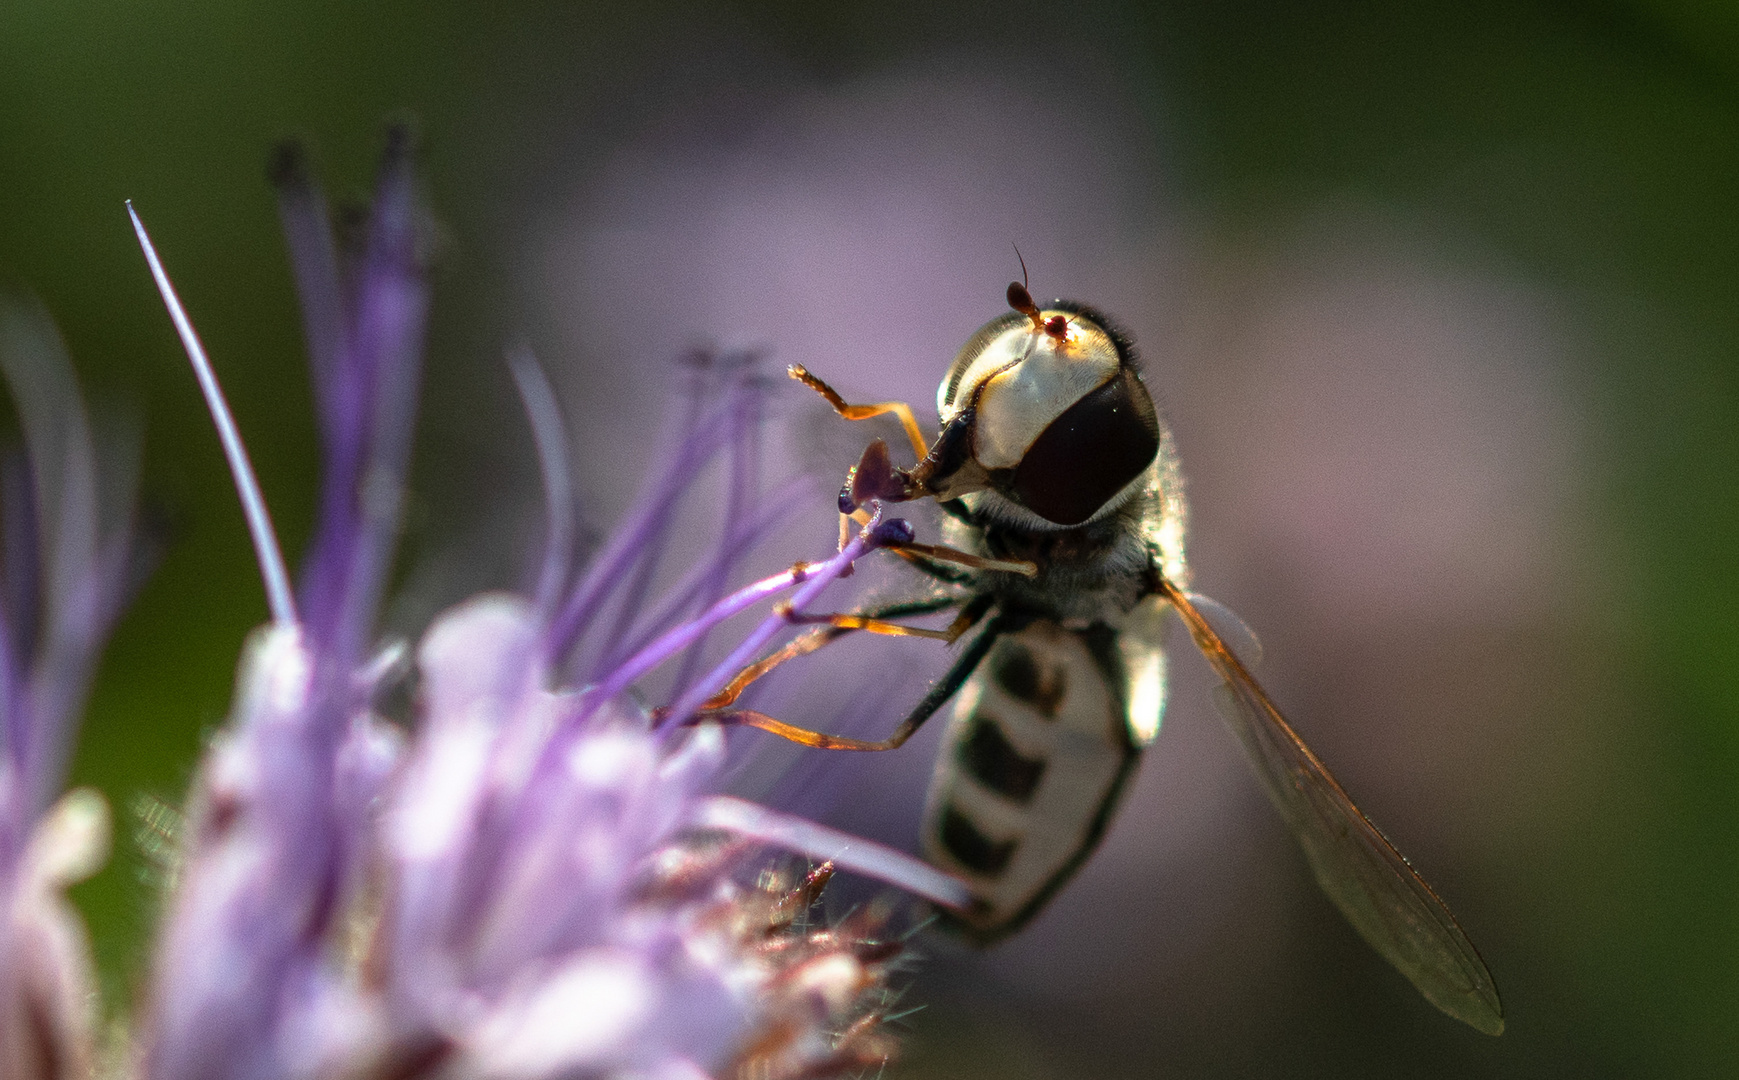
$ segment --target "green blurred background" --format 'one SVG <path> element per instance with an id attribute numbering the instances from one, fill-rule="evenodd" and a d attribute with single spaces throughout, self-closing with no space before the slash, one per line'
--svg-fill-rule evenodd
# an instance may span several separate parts
<path id="1" fill-rule="evenodd" d="M 1721 3 L 1089 4 L 1074 8 L 776 4 L 142 3 L 116 0 L 0 4 L 0 275 L 39 294 L 59 321 L 90 397 L 143 419 L 146 494 L 171 521 L 165 558 L 109 649 L 75 760 L 74 782 L 98 785 L 121 808 L 141 793 L 176 799 L 204 735 L 225 714 L 238 642 L 265 614 L 255 566 L 215 441 L 127 229 L 121 200 L 132 197 L 148 223 L 222 373 L 289 549 L 301 549 L 315 487 L 313 431 L 292 290 L 262 163 L 282 135 L 308 135 L 336 194 L 365 191 L 384 118 L 408 111 L 424 131 L 427 192 L 445 230 L 410 542 L 420 544 L 449 517 L 439 493 L 472 490 L 530 451 L 519 428 L 479 429 L 477 415 L 513 415 L 492 356 L 537 315 L 523 288 L 524 205 L 565 189 L 588 166 L 547 136 L 569 121 L 598 133 L 600 156 L 660 107 L 637 76 L 671 50 L 704 57 L 709 41 L 744 42 L 821 88 L 867 77 L 925 55 L 992 54 L 1015 82 L 1051 63 L 1057 43 L 1098 56 L 1163 145 L 1168 204 L 1212 247 L 1288 232 L 1345 199 L 1428 225 L 1446 260 L 1469 256 L 1555 298 L 1579 349 L 1563 366 L 1580 414 L 1580 451 L 1603 562 L 1599 617 L 1564 631 L 1579 642 L 1571 662 L 1544 664 L 1529 699 L 1598 706 L 1600 723 L 1558 717 L 1550 729 L 1581 786 L 1563 821 L 1521 835 L 1466 875 L 1460 895 L 1503 896 L 1466 919 L 1510 996 L 1512 1031 L 1487 1043 L 1422 1009 L 1326 1019 L 1301 978 L 1286 993 L 1213 998 L 1235 1017 L 1170 1019 L 1156 1000 L 1150 1030 L 1137 1001 L 1110 1022 L 1032 999 L 1008 1007 L 960 985 L 944 948 L 933 993 L 919 976 L 908 1076 L 1195 1075 L 1732 1075 L 1739 1067 L 1739 13 Z M 112 1001 L 132 992 L 152 904 L 138 851 L 123 841 L 109 870 L 79 890 Z M 1369 997 L 1406 993 L 1396 980 L 1361 991 Z"/>

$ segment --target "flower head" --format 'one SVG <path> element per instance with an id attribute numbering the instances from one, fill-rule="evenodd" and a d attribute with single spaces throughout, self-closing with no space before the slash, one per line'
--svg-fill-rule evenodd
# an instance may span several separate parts
<path id="1" fill-rule="evenodd" d="M 686 434 L 626 522 L 579 573 L 562 426 L 552 393 L 529 356 L 511 361 L 540 449 L 552 523 L 535 594 L 477 596 L 437 618 L 414 652 L 418 718 L 409 733 L 377 716 L 371 702 L 404 658 L 369 651 L 403 490 L 426 299 L 419 217 L 405 139 L 392 138 L 362 248 L 346 255 L 333 240 L 321 196 L 294 153 L 275 171 L 305 316 L 327 467 L 319 526 L 295 596 L 276 588 L 274 623 L 255 634 L 243 658 L 234 711 L 204 759 L 191 797 L 182 868 L 158 943 L 141 1068 L 149 1078 L 404 1077 L 706 1077 L 738 1070 L 761 1077 L 826 1076 L 886 1059 L 887 976 L 902 954 L 884 905 L 827 928 L 807 914 L 834 867 L 865 871 L 947 904 L 965 899 L 958 883 L 900 854 L 714 791 L 725 733 L 697 713 L 790 622 L 776 609 L 708 668 L 700 647 L 722 622 L 784 593 L 799 610 L 899 528 L 876 520 L 832 555 L 730 591 L 727 584 L 769 508 L 755 505 L 752 463 L 762 387 L 746 362 L 703 363 Z M 660 552 L 679 501 L 710 459 L 728 454 L 726 509 L 713 554 L 663 597 L 648 600 Z M 145 248 L 223 429 L 229 424 L 208 365 L 140 226 Z M 806 878 L 741 879 L 769 845 L 824 862 Z M 630 694 L 654 670 L 674 671 L 670 703 L 648 711 Z M 230 456 L 254 521 L 268 521 L 237 439 Z M 269 587 L 281 566 L 268 524 L 255 528 Z"/>

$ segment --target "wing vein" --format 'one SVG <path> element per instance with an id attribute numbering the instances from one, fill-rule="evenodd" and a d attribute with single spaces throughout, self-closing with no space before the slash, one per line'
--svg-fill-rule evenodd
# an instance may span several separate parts
<path id="1" fill-rule="evenodd" d="M 1486 1034 L 1500 1034 L 1504 1025 L 1502 1007 L 1491 974 L 1448 908 L 1381 831 L 1356 806 L 1338 782 L 1282 716 L 1253 677 L 1182 590 L 1162 578 L 1160 591 L 1182 618 L 1198 648 L 1223 681 L 1217 702 L 1225 719 L 1244 746 L 1261 783 L 1302 846 L 1319 885 L 1358 932 L 1440 1009 Z"/>

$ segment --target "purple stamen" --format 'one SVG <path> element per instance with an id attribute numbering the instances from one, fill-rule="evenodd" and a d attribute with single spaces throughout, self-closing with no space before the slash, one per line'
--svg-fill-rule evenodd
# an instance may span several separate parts
<path id="1" fill-rule="evenodd" d="M 685 441 L 678 454 L 629 519 L 616 529 L 612 539 L 599 554 L 552 623 L 546 639 L 552 663 L 557 664 L 568 654 L 583 631 L 592 623 L 602 602 L 643 554 L 650 538 L 655 535 L 667 509 L 692 480 L 695 472 L 717 446 L 724 423 L 716 416 Z"/>
<path id="2" fill-rule="evenodd" d="M 409 163 L 402 134 L 391 141 L 362 252 L 339 248 L 298 154 L 283 157 L 277 177 L 316 378 L 326 471 L 317 527 L 295 596 L 304 623 L 268 627 L 249 648 L 231 718 L 206 752 L 191 797 L 178 883 L 168 900 L 135 1061 L 150 1080 L 315 1076 L 846 1075 L 885 1061 L 893 1043 L 877 1029 L 900 936 L 885 933 L 894 915 L 862 912 L 831 928 L 802 919 L 826 874 L 799 885 L 744 886 L 743 842 L 719 842 L 720 831 L 830 861 L 953 908 L 970 901 L 964 884 L 897 851 L 716 792 L 728 736 L 719 724 L 680 725 L 867 551 L 912 541 L 910 524 L 874 514 L 837 554 L 726 592 L 734 567 L 791 499 L 755 510 L 761 391 L 746 364 L 698 364 L 689 415 L 664 470 L 576 585 L 573 488 L 562 416 L 549 382 L 525 349 L 508 356 L 541 461 L 549 521 L 535 599 L 485 593 L 439 616 L 417 644 L 415 722 L 410 733 L 374 713 L 378 690 L 402 665 L 399 650 L 371 646 L 375 611 L 392 553 L 417 377 L 425 292 Z M 714 550 L 661 602 L 647 605 L 684 494 L 728 446 Z M 685 687 L 710 632 L 742 612 L 787 592 L 792 603 L 759 621 L 719 665 Z M 679 698 L 656 732 L 623 696 L 643 677 L 677 658 Z M 105 597 L 76 589 L 61 597 L 76 611 L 107 610 Z M 0 661 L 15 661 L 7 637 L 10 593 L 0 588 Z M 5 685 L 15 666 L 0 669 L 0 701 L 35 697 L 37 686 Z M 293 620 L 287 583 L 271 592 Z M 589 689 L 575 675 L 602 669 Z"/>
<path id="3" fill-rule="evenodd" d="M 572 487 L 568 466 L 569 448 L 559 406 L 546 376 L 528 348 L 522 346 L 509 352 L 507 359 L 532 429 L 544 487 L 548 534 L 535 596 L 540 611 L 552 611 L 570 574 L 576 528 Z"/>
<path id="4" fill-rule="evenodd" d="M 622 651 L 624 655 L 631 656 L 640 651 L 648 642 L 696 604 L 709 588 L 714 566 L 701 565 L 694 568 L 676 585 L 669 590 L 667 597 L 653 614 L 642 618 Z M 719 561 L 734 564 L 757 541 L 763 538 L 770 527 L 790 514 L 795 507 L 811 495 L 809 484 L 795 482 L 774 496 L 721 546 Z M 686 680 L 679 679 L 675 685 L 683 685 Z"/>
<path id="5" fill-rule="evenodd" d="M 761 395 L 752 387 L 741 395 L 737 420 L 737 438 L 733 441 L 728 469 L 729 486 L 723 520 L 726 526 L 726 535 L 718 546 L 700 595 L 708 605 L 724 595 L 734 566 L 754 538 L 753 523 L 744 520 L 745 511 L 759 486 L 760 416 Z M 704 634 L 690 646 L 674 681 L 675 686 L 688 685 L 703 657 L 707 638 Z"/>
<path id="6" fill-rule="evenodd" d="M 595 692 L 595 700 L 600 704 L 608 702 L 646 674 L 671 658 L 713 627 L 764 600 L 796 585 L 812 581 L 832 565 L 862 554 L 865 545 L 858 544 L 818 567 L 810 564 L 803 564 L 740 589 L 716 603 L 701 615 L 666 632 L 611 673 Z M 774 623 L 783 622 L 778 616 Z"/>
<path id="7" fill-rule="evenodd" d="M 645 547 L 625 588 L 620 591 L 614 623 L 603 637 L 605 647 L 593 670 L 595 679 L 614 668 L 629 653 L 619 644 L 628 640 L 632 628 L 644 604 L 670 532 L 669 525 L 679 505 L 674 500 L 664 507 L 655 528 L 656 542 Z M 751 387 L 739 382 L 730 389 L 726 405 L 719 413 L 724 427 L 717 445 L 730 444 L 734 466 L 743 446 L 744 427 L 752 417 L 743 400 L 757 397 Z M 725 527 L 718 550 L 729 550 L 729 531 L 737 526 L 738 505 L 728 501 L 723 520 Z M 722 594 L 724 581 L 720 575 L 718 592 L 712 598 Z M 696 639 L 690 650 L 699 646 L 702 639 Z M 733 489 L 738 485 L 733 474 Z"/>
<path id="8" fill-rule="evenodd" d="M 680 724 L 750 662 L 779 631 L 791 624 L 784 614 L 776 613 L 765 620 L 704 678 L 686 690 L 668 711 L 669 720 Z M 802 587 L 792 597 L 791 608 L 801 611 L 829 584 L 871 548 L 870 535 L 877 523 L 880 512 L 879 506 L 870 523 L 835 556 L 818 566 L 807 568 Z"/>

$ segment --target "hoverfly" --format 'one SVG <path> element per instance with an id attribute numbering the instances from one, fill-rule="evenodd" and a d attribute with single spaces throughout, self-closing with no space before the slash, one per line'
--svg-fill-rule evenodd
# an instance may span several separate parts
<path id="1" fill-rule="evenodd" d="M 898 543 L 893 549 L 938 583 L 935 597 L 848 615 L 790 615 L 793 621 L 825 624 L 746 670 L 705 708 L 707 717 L 759 727 L 809 746 L 854 750 L 895 749 L 951 699 L 955 702 L 930 786 L 921 840 L 926 859 L 969 882 L 976 906 L 952 917 L 967 935 L 985 944 L 1020 928 L 1063 886 L 1098 844 L 1144 748 L 1157 736 L 1165 697 L 1164 616 L 1175 612 L 1221 681 L 1217 704 L 1246 751 L 1264 789 L 1300 843 L 1320 886 L 1359 933 L 1443 1011 L 1488 1034 L 1503 1031 L 1502 1007 L 1489 971 L 1445 904 L 1358 807 L 1283 717 L 1203 611 L 1213 603 L 1189 592 L 1184 540 L 1186 510 L 1175 450 L 1141 377 L 1131 339 L 1097 309 L 1060 300 L 1041 310 L 1019 281 L 1006 291 L 1010 311 L 981 327 L 961 349 L 938 388 L 939 435 L 928 443 L 906 403 L 851 405 L 803 367 L 789 370 L 849 420 L 891 414 L 899 419 L 919 461 L 909 469 L 896 468 L 882 439 L 870 443 L 839 493 L 843 528 L 869 504 L 934 498 L 944 512 L 944 546 Z M 978 627 L 956 660 L 886 740 L 871 742 L 812 732 L 733 705 L 742 688 L 774 666 L 855 630 L 957 639 Z M 908 627 L 895 618 L 952 610 L 958 615 L 945 632 Z"/>

